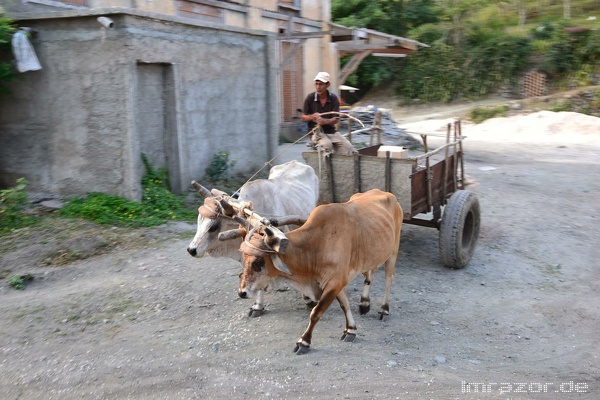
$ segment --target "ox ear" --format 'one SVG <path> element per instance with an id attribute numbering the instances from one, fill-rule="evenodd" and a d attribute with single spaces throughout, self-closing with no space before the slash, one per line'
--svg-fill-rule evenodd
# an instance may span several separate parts
<path id="1" fill-rule="evenodd" d="M 245 236 L 247 232 L 246 229 L 242 228 L 237 228 L 239 229 L 235 229 L 226 231 L 219 233 L 218 238 L 219 241 L 225 241 Z"/>
<path id="2" fill-rule="evenodd" d="M 281 260 L 278 254 L 274 254 L 271 258 L 272 261 L 275 268 L 284 273 L 288 275 L 292 275 L 291 271 L 289 269 L 285 263 Z"/>
<path id="3" fill-rule="evenodd" d="M 205 198 L 210 197 L 212 196 L 210 191 L 195 181 L 192 181 L 191 184 L 197 192 Z"/>
<path id="4" fill-rule="evenodd" d="M 266 235 L 264 239 L 265 243 L 270 247 L 277 253 L 281 254 L 285 254 L 289 241 L 283 232 L 278 229 L 274 227 L 265 227 L 264 231 Z"/>

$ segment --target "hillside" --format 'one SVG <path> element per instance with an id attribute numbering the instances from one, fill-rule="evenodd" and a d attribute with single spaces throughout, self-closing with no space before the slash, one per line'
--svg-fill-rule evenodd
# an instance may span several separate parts
<path id="1" fill-rule="evenodd" d="M 543 110 L 556 110 L 582 112 L 598 116 L 600 112 L 600 86 L 591 86 L 560 92 L 545 96 L 522 99 L 509 99 L 499 96 L 491 96 L 478 101 L 463 101 L 444 104 L 425 104 L 401 105 L 394 95 L 393 86 L 389 82 L 379 85 L 371 90 L 359 101 L 353 104 L 353 108 L 371 105 L 380 108 L 389 109 L 396 123 L 409 123 L 433 119 L 458 118 L 464 120 L 468 119 L 470 110 L 480 107 L 487 107 L 505 105 L 509 108 L 509 114 L 528 113 Z"/>

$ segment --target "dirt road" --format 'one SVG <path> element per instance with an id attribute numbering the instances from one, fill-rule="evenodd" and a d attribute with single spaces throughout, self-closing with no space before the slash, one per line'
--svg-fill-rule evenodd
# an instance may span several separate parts
<path id="1" fill-rule="evenodd" d="M 256 319 L 246 317 L 251 301 L 237 298 L 238 266 L 232 260 L 191 258 L 185 251 L 196 227 L 182 223 L 147 232 L 130 240 L 148 242 L 142 246 L 127 246 L 62 267 L 44 266 L 39 257 L 50 237 L 31 235 L 4 253 L 0 266 L 15 273 L 33 273 L 36 277 L 24 291 L 14 291 L 3 281 L 0 297 L 0 391 L 2 399 L 285 399 L 600 399 L 600 289 L 598 268 L 600 236 L 600 121 L 579 115 L 536 114 L 527 119 L 502 119 L 464 128 L 467 173 L 482 206 L 482 231 L 472 263 L 462 270 L 448 270 L 440 264 L 437 232 L 431 228 L 404 226 L 389 321 L 379 322 L 376 312 L 358 317 L 358 300 L 362 283 L 358 278 L 348 287 L 359 328 L 355 343 L 340 342 L 345 318 L 335 302 L 316 327 L 311 352 L 297 357 L 291 350 L 308 322 L 308 312 L 299 295 L 292 291 L 270 293 L 267 313 Z M 382 293 L 382 271 L 372 286 L 373 311 Z M 431 131 L 444 126 L 443 120 L 409 128 Z M 81 241 L 100 233 L 81 234 Z"/>

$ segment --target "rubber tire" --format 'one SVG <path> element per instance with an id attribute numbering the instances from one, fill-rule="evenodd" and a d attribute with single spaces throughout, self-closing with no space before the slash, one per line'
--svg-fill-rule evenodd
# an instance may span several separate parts
<path id="1" fill-rule="evenodd" d="M 466 190 L 458 190 L 450 197 L 444 211 L 440 225 L 439 238 L 439 248 L 441 257 L 445 266 L 456 269 L 462 268 L 467 265 L 470 261 L 474 252 L 479 235 L 480 227 L 480 207 L 478 197 L 473 193 Z"/>

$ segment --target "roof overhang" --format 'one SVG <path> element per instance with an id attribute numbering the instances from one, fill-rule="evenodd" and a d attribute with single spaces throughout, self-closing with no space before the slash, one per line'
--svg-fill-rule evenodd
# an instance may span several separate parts
<path id="1" fill-rule="evenodd" d="M 429 47 L 428 45 L 409 39 L 364 28 L 351 28 L 341 25 L 333 23 L 329 23 L 329 33 L 331 36 L 331 41 L 335 43 L 339 56 L 351 56 L 339 73 L 338 78 L 340 84 L 344 83 L 366 57 L 370 55 L 381 57 L 391 57 L 395 58 L 404 57 L 422 47 Z"/>
<path id="2" fill-rule="evenodd" d="M 430 46 L 417 41 L 364 28 L 351 28 L 330 22 L 329 27 L 330 27 L 331 41 L 335 43 L 340 55 L 344 55 L 366 51 L 373 53 L 384 54 L 408 54 L 415 51 L 420 47 L 428 47 Z"/>
<path id="3" fill-rule="evenodd" d="M 320 31 L 304 32 L 294 32 L 292 18 L 288 18 L 288 29 L 278 35 L 278 39 L 293 42 L 294 46 L 282 58 L 280 62 L 280 68 L 284 67 L 292 58 L 297 49 L 301 47 L 306 40 L 314 38 L 321 38 L 329 35 L 331 42 L 334 43 L 339 57 L 346 56 L 351 56 L 338 74 L 338 83 L 342 85 L 358 67 L 363 60 L 370 55 L 380 57 L 401 58 L 421 48 L 429 47 L 429 45 L 413 40 L 364 28 L 351 28 L 331 22 L 325 23 Z"/>

